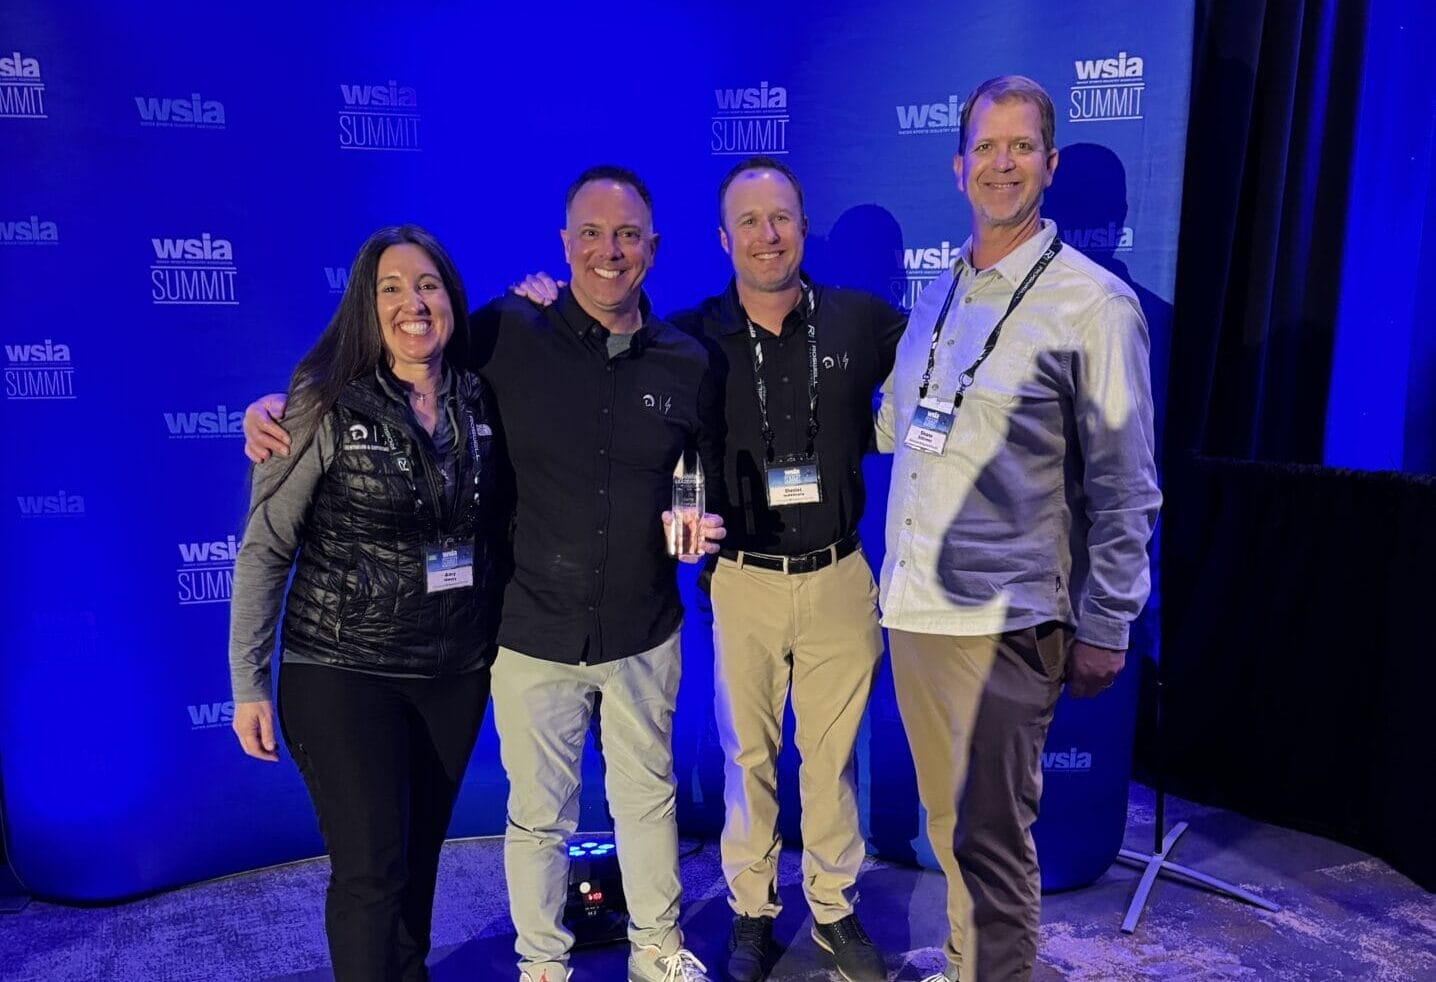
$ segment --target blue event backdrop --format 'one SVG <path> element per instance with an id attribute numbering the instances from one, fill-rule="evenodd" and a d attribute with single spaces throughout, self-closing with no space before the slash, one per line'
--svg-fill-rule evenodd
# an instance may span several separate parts
<path id="1" fill-rule="evenodd" d="M 11 0 L 0 13 L 0 293 L 12 300 L 4 342 L 3 617 L 7 635 L 0 673 L 0 757 L 10 860 L 34 893 L 77 902 L 108 900 L 321 852 L 315 822 L 292 764 L 266 765 L 240 755 L 231 732 L 225 649 L 232 564 L 246 506 L 239 411 L 256 394 L 277 389 L 334 308 L 357 244 L 379 225 L 416 220 L 451 247 L 476 304 L 531 268 L 561 269 L 562 190 L 581 167 L 606 160 L 635 166 L 652 185 L 662 243 L 649 291 L 660 312 L 721 289 L 730 274 L 715 233 L 715 184 L 739 155 L 781 153 L 804 179 L 811 222 L 808 269 L 824 282 L 864 287 L 906 306 L 967 237 L 967 216 L 950 171 L 958 103 L 978 80 L 1007 71 L 1035 76 L 1056 100 L 1061 166 L 1044 208 L 1065 236 L 1138 290 L 1151 323 L 1156 391 L 1164 391 L 1190 70 L 1191 3 L 1019 1 L 960 14 L 951 2 L 629 4 L 618 17 L 590 15 L 577 6 L 293 4 L 260 14 L 254 5 L 87 5 Z M 1038 832 L 1049 887 L 1089 882 L 1109 864 L 1122 836 L 1135 694 L 1134 671 L 1101 701 L 1061 705 L 1048 747 L 1046 816 Z M 712 721 L 709 616 L 686 573 L 685 677 L 675 736 L 683 829 L 711 835 L 721 823 L 721 758 Z M 882 676 L 858 752 L 864 817 L 877 852 L 930 863 L 889 677 Z M 461 794 L 453 835 L 501 832 L 505 784 L 487 723 Z M 878 564 L 887 462 L 873 457 L 865 544 Z M 783 761 L 784 831 L 796 840 L 794 761 Z M 583 826 L 606 826 L 599 780 L 584 791 Z M 1153 646 L 1155 600 L 1133 643 L 1138 653 Z"/>

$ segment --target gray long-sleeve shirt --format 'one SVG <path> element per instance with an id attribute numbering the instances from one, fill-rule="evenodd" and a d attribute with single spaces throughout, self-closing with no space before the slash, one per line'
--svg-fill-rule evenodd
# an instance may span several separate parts
<path id="1" fill-rule="evenodd" d="M 1054 223 L 1044 220 L 1038 234 L 986 271 L 974 271 L 969 239 L 953 269 L 929 285 L 915 304 L 877 418 L 878 447 L 894 453 L 881 592 L 884 626 L 913 632 L 965 636 L 1001 633 L 1055 620 L 1075 625 L 1079 639 L 1101 647 L 1126 649 L 1130 623 L 1142 609 L 1150 587 L 1146 549 L 1161 502 L 1154 461 L 1153 419 L 1146 322 L 1130 288 L 1070 246 L 1058 254 L 1004 326 L 999 341 L 968 389 L 941 457 L 905 446 L 940 309 L 956 275 L 957 290 L 940 338 L 928 397 L 951 400 L 960 374 L 971 365 L 1022 280 L 1058 233 Z"/>
<path id="2" fill-rule="evenodd" d="M 250 512 L 236 561 L 231 602 L 229 658 L 233 701 L 256 702 L 271 699 L 271 658 L 275 645 L 275 634 L 288 578 L 304 534 L 306 517 L 322 477 L 336 456 L 332 430 L 327 418 L 319 424 L 314 440 L 299 455 L 292 470 L 280 480 L 288 461 L 275 455 L 253 469 Z M 437 398 L 441 407 L 432 438 L 421 430 L 410 414 L 410 426 L 417 443 L 434 453 L 447 495 L 452 492 L 457 425 L 453 417 L 451 375 L 446 371 Z M 407 398 L 380 372 L 381 386 L 408 413 Z M 301 655 L 285 652 L 282 657 L 294 664 L 313 661 Z"/>

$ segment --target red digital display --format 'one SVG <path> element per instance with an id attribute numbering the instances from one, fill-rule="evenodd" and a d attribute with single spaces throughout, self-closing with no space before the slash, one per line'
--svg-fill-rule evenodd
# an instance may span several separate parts
<path id="1" fill-rule="evenodd" d="M 600 891 L 595 891 L 586 895 L 586 899 L 591 902 L 601 902 L 603 898 L 603 893 Z"/>

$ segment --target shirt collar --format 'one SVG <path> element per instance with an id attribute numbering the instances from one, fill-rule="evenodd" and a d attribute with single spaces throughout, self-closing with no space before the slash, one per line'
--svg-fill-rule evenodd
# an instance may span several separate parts
<path id="1" fill-rule="evenodd" d="M 581 339 L 597 338 L 605 341 L 609 332 L 580 305 L 570 286 L 565 286 L 560 292 L 554 307 L 567 326 Z M 653 316 L 651 302 L 645 292 L 641 292 L 639 302 L 641 325 L 633 336 L 630 350 L 637 354 L 651 342 L 660 322 Z"/>
<path id="2" fill-rule="evenodd" d="M 1014 287 L 1018 286 L 1056 236 L 1058 231 L 1054 221 L 1042 218 L 1037 233 L 991 267 Z M 954 261 L 953 275 L 960 276 L 961 268 L 974 269 L 971 258 L 972 240 L 970 235 L 960 249 L 958 259 Z"/>
<path id="3" fill-rule="evenodd" d="M 723 316 L 718 332 L 725 335 L 746 331 L 749 319 L 743 307 L 737 291 L 736 278 L 731 278 L 728 287 L 723 296 L 722 310 Z M 785 327 L 788 319 L 796 312 L 800 317 L 800 323 L 806 324 L 818 302 L 818 289 L 806 272 L 800 271 L 800 280 L 804 288 L 800 294 L 799 305 L 784 318 Z"/>
<path id="4" fill-rule="evenodd" d="M 392 400 L 403 405 L 407 405 L 408 395 L 404 388 L 387 363 L 382 361 L 376 366 L 375 373 L 380 389 Z M 448 398 L 453 384 L 453 376 L 446 360 L 441 362 L 441 380 L 436 393 L 436 402 L 441 402 Z"/>

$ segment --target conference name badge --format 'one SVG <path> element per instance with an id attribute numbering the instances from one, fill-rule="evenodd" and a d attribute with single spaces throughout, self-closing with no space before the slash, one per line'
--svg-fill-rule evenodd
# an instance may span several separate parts
<path id="1" fill-rule="evenodd" d="M 424 550 L 427 592 L 431 594 L 444 591 L 472 586 L 474 569 L 473 556 L 473 543 L 466 541 L 447 540 L 443 543 L 426 545 Z"/>
<path id="2" fill-rule="evenodd" d="M 767 497 L 769 507 L 779 507 L 799 504 L 818 503 L 822 500 L 817 458 L 804 456 L 781 457 L 766 469 Z"/>
<path id="3" fill-rule="evenodd" d="M 904 441 L 907 447 L 922 452 L 942 456 L 954 421 L 954 403 L 931 399 L 921 399 L 919 403 Z"/>

